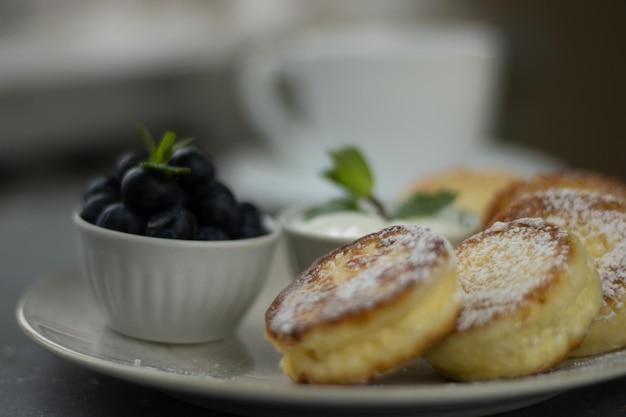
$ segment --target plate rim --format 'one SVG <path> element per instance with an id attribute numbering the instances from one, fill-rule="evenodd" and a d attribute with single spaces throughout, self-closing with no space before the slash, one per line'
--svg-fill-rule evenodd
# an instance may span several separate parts
<path id="1" fill-rule="evenodd" d="M 450 382 L 443 385 L 432 384 L 419 386 L 409 384 L 393 385 L 370 384 L 345 386 L 301 385 L 287 382 L 278 390 L 274 385 L 239 383 L 234 379 L 213 379 L 209 376 L 182 374 L 148 367 L 134 366 L 88 355 L 53 341 L 37 330 L 27 317 L 26 312 L 29 303 L 42 287 L 63 276 L 59 273 L 56 277 L 40 279 L 25 290 L 19 298 L 15 310 L 17 322 L 22 332 L 38 345 L 61 359 L 99 373 L 142 385 L 176 393 L 228 400 L 240 400 L 272 403 L 278 406 L 299 406 L 334 407 L 355 404 L 362 406 L 400 409 L 439 406 L 443 403 L 452 407 L 470 403 L 488 403 L 528 397 L 550 397 L 577 388 L 595 384 L 626 376 L 626 360 L 622 367 L 609 367 L 599 368 L 600 372 L 568 370 L 557 370 L 537 375 L 507 380 L 468 382 Z M 626 354 L 626 349 L 606 354 Z M 73 274 L 78 275 L 81 271 L 71 270 L 64 275 Z M 102 313 L 94 306 L 98 315 Z M 133 344 L 132 337 L 127 339 Z M 104 325 L 101 331 L 107 330 Z"/>

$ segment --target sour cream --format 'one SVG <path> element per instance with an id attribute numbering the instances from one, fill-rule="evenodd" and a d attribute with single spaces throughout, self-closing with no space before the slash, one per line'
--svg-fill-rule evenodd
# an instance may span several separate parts
<path id="1" fill-rule="evenodd" d="M 375 232 L 391 225 L 400 224 L 415 224 L 432 229 L 448 238 L 454 246 L 474 232 L 479 227 L 479 219 L 474 215 L 451 208 L 447 208 L 432 216 L 418 217 L 388 221 L 375 214 L 358 212 L 337 212 L 321 215 L 308 219 L 301 217 L 293 219 L 291 227 L 295 230 L 320 236 L 353 239 Z"/>
<path id="2" fill-rule="evenodd" d="M 388 226 L 396 224 L 416 224 L 430 228 L 448 239 L 454 247 L 458 246 L 463 240 L 477 231 L 480 225 L 479 219 L 474 215 L 448 207 L 433 216 L 418 217 L 407 219 L 388 221 L 383 218 L 372 213 L 352 212 L 347 211 L 331 213 L 308 218 L 304 215 L 308 210 L 306 206 L 295 205 L 287 208 L 280 212 L 278 217 L 286 233 L 288 245 L 288 253 L 296 272 L 300 272 L 311 265 L 315 260 L 340 246 L 348 243 L 367 234 L 376 232 Z"/>
<path id="3" fill-rule="evenodd" d="M 339 237 L 353 239 L 376 231 L 383 228 L 388 224 L 381 217 L 365 213 L 355 212 L 336 212 L 333 213 L 321 215 L 308 219 L 301 218 L 294 220 L 293 228 L 303 232 L 307 232 L 325 236 Z"/>

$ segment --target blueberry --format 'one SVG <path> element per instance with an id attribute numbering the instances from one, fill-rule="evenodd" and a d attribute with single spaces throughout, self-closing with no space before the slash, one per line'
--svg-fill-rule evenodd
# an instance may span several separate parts
<path id="1" fill-rule="evenodd" d="M 241 222 L 242 225 L 249 225 L 258 227 L 262 227 L 262 214 L 256 205 L 249 202 L 240 202 Z"/>
<path id="2" fill-rule="evenodd" d="M 119 156 L 116 162 L 116 171 L 118 178 L 123 178 L 126 173 L 131 169 L 137 166 L 146 159 L 142 154 L 131 151 L 127 151 Z"/>
<path id="3" fill-rule="evenodd" d="M 99 216 L 106 207 L 118 201 L 109 194 L 94 194 L 89 197 L 85 202 L 81 210 L 80 215 L 84 220 L 95 225 Z"/>
<path id="4" fill-rule="evenodd" d="M 119 199 L 120 195 L 120 185 L 119 181 L 117 177 L 113 175 L 105 174 L 106 175 L 101 175 L 94 178 L 89 182 L 83 194 L 83 199 L 85 201 L 95 194 L 106 194 L 110 196 L 115 199 Z"/>
<path id="5" fill-rule="evenodd" d="M 229 235 L 221 229 L 211 226 L 202 226 L 198 228 L 194 237 L 195 240 L 220 241 L 225 240 L 229 240 Z"/>
<path id="6" fill-rule="evenodd" d="M 196 191 L 191 198 L 190 206 L 197 218 L 200 226 L 213 226 L 225 231 L 227 234 L 236 234 L 241 218 L 239 205 L 235 197 L 229 188 L 220 182 L 214 182 L 213 184 L 200 186 Z"/>
<path id="7" fill-rule="evenodd" d="M 142 216 L 125 204 L 119 202 L 108 206 L 103 211 L 98 218 L 96 224 L 101 227 L 122 232 L 134 234 L 143 234 L 146 222 Z"/>
<path id="8" fill-rule="evenodd" d="M 121 184 L 121 195 L 122 201 L 132 208 L 144 214 L 150 215 L 179 205 L 183 199 L 183 193 L 174 179 L 166 175 L 138 167 L 129 170 L 123 178 Z"/>
<path id="9" fill-rule="evenodd" d="M 236 237 L 239 238 L 248 238 L 257 237 L 268 233 L 262 223 L 262 216 L 261 212 L 254 204 L 247 202 L 243 202 L 239 204 L 240 218 L 240 222 Z"/>
<path id="10" fill-rule="evenodd" d="M 215 166 L 209 156 L 196 147 L 190 146 L 186 146 L 176 150 L 169 159 L 168 164 L 172 166 L 190 168 L 190 172 L 186 174 L 180 174 L 177 178 L 182 187 L 190 191 L 194 190 L 201 185 L 209 185 L 215 181 Z"/>
<path id="11" fill-rule="evenodd" d="M 183 207 L 176 207 L 165 211 L 159 212 L 151 217 L 147 223 L 145 232 L 146 236 L 174 239 L 184 239 L 189 240 L 194 238 L 197 228 L 197 222 L 195 217 L 190 211 Z"/>

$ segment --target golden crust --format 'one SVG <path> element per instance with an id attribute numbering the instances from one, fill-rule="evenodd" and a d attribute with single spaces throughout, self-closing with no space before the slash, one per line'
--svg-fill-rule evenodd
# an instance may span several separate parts
<path id="1" fill-rule="evenodd" d="M 457 288 L 455 255 L 450 243 L 430 230 L 413 226 L 393 226 L 368 235 L 333 251 L 319 259 L 279 293 L 266 312 L 266 338 L 282 353 L 281 368 L 293 381 L 301 383 L 358 383 L 370 380 L 379 374 L 389 371 L 413 359 L 452 330 L 459 310 L 459 303 L 455 296 Z"/>
<path id="2" fill-rule="evenodd" d="M 507 221 L 522 217 L 538 217 L 567 229 L 578 237 L 592 257 L 602 282 L 603 290 L 603 305 L 582 345 L 571 355 L 577 357 L 602 353 L 626 346 L 626 202 L 613 195 L 606 195 L 595 192 L 567 189 L 550 189 L 532 193 L 519 198 L 496 216 L 493 221 Z"/>
<path id="3" fill-rule="evenodd" d="M 484 215 L 485 225 L 491 224 L 497 214 L 511 204 L 517 199 L 531 193 L 551 189 L 569 189 L 594 191 L 606 194 L 612 194 L 626 200 L 626 187 L 622 182 L 617 179 L 597 172 L 580 170 L 573 170 L 542 174 L 537 174 L 528 178 L 521 178 L 511 182 L 507 186 L 496 192 L 489 202 Z"/>
<path id="4" fill-rule="evenodd" d="M 518 174 L 505 170 L 483 170 L 464 168 L 450 170 L 434 173 L 419 179 L 404 190 L 401 194 L 401 199 L 405 199 L 418 192 L 434 192 L 445 190 L 457 192 L 457 197 L 453 204 L 456 208 L 470 212 L 483 219 L 487 209 L 487 204 L 496 193 L 512 182 L 520 178 Z"/>
<path id="5" fill-rule="evenodd" d="M 498 223 L 464 242 L 457 248 L 458 274 L 462 290 L 461 297 L 462 309 L 454 332 L 426 353 L 425 358 L 444 375 L 456 380 L 480 380 L 517 377 L 546 371 L 561 362 L 583 339 L 601 304 L 601 287 L 599 278 L 590 256 L 577 238 L 563 229 L 540 220 L 526 218 L 507 223 Z"/>

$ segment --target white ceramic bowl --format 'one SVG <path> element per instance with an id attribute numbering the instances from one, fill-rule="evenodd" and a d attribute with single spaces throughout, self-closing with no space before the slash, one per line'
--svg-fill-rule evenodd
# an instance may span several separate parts
<path id="1" fill-rule="evenodd" d="M 282 229 L 279 223 L 266 216 L 264 220 L 270 234 L 255 238 L 227 241 L 189 241 L 147 237 L 113 231 L 90 224 L 75 213 L 73 218 L 77 229 L 85 274 L 95 297 L 112 329 L 128 336 L 151 341 L 169 343 L 195 343 L 222 339 L 232 334 L 266 282 L 271 261 Z"/>
<path id="2" fill-rule="evenodd" d="M 278 214 L 278 218 L 285 232 L 290 250 L 290 257 L 294 269 L 299 272 L 309 267 L 313 261 L 338 247 L 347 244 L 364 235 L 381 229 L 390 224 L 386 224 L 382 220 L 378 221 L 371 219 L 367 215 L 349 214 L 345 217 L 342 217 L 340 221 L 344 223 L 339 229 L 353 228 L 352 233 L 348 236 L 341 233 L 328 233 L 321 230 L 314 230 L 303 226 L 302 220 L 305 212 L 310 207 L 302 204 L 295 204 L 284 209 Z M 476 232 L 479 226 L 479 219 L 472 216 L 464 220 L 464 227 L 446 230 L 436 220 L 422 219 L 414 222 L 437 230 L 441 227 L 440 232 L 455 247 L 468 237 Z M 354 227 L 344 224 L 352 219 L 363 224 L 359 227 Z"/>

